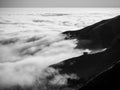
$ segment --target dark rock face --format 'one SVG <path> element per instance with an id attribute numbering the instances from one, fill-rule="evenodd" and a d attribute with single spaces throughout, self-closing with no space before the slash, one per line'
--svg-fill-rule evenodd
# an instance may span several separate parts
<path id="1" fill-rule="evenodd" d="M 80 84 L 84 85 L 83 84 L 88 82 L 90 79 L 94 78 L 99 74 L 108 69 L 119 61 L 120 53 L 120 38 L 117 38 L 111 47 L 112 48 L 107 49 L 106 51 L 102 52 L 96 54 L 86 55 L 81 56 L 69 59 L 61 63 L 65 63 L 61 65 L 59 64 L 60 65 L 55 64 L 57 65 L 52 65 L 52 67 L 54 67 L 56 69 L 60 69 L 62 70 L 58 73 L 64 74 L 62 73 L 66 73 L 68 74 L 73 73 L 80 77 L 80 80 L 76 81 L 73 80 L 74 82 L 78 82 L 76 83 L 78 84 L 72 83 L 72 79 L 69 83 L 70 83 L 70 87 L 71 85 L 73 86 L 77 86 L 75 85 Z M 72 65 L 71 63 L 72 61 Z"/>
<path id="2" fill-rule="evenodd" d="M 77 76 L 81 78 L 78 80 L 69 79 L 68 82 L 68 86 L 70 87 L 74 87 L 78 86 L 82 87 L 83 86 L 87 83 L 93 79 L 97 76 L 105 71 L 106 71 L 114 66 L 119 62 L 120 56 L 120 16 L 117 16 L 117 17 L 107 20 L 102 21 L 78 31 L 67 31 L 62 34 L 65 34 L 69 36 L 65 38 L 68 39 L 72 39 L 77 38 L 79 42 L 78 41 L 78 46 L 75 48 L 86 48 L 90 49 L 103 48 L 107 48 L 107 50 L 105 51 L 94 54 L 85 54 L 82 56 L 76 57 L 69 59 L 66 60 L 58 64 L 53 65 L 49 66 L 52 67 L 56 69 L 60 69 L 59 73 L 61 74 L 65 74 L 65 73 L 69 74 L 73 73 L 77 75 Z M 87 90 L 86 89 L 82 89 L 85 90 Z M 89 88 L 87 89 L 88 90 L 89 90 Z M 82 44 L 81 42 L 82 40 Z M 95 88 L 94 90 L 96 90 Z"/>
<path id="3" fill-rule="evenodd" d="M 105 20 L 102 21 L 92 25 L 80 30 L 74 31 L 67 31 L 62 33 L 66 35 L 69 36 L 65 38 L 67 39 L 71 39 L 75 38 L 79 41 L 77 47 L 75 48 L 86 48 L 93 49 L 97 48 L 95 49 L 99 48 L 97 49 L 101 48 L 105 48 L 110 47 L 111 44 L 115 37 L 119 35 L 120 33 L 120 16 L 118 16 L 111 19 Z"/>
<path id="4" fill-rule="evenodd" d="M 111 69 L 103 73 L 97 77 L 89 83 L 79 90 L 120 90 L 120 84 L 119 86 L 120 80 L 120 63 L 117 64 Z"/>

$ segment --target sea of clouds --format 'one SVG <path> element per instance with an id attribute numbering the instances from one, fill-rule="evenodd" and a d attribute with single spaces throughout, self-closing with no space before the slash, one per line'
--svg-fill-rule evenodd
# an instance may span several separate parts
<path id="1" fill-rule="evenodd" d="M 76 45 L 77 40 L 64 40 L 64 36 L 60 35 L 51 35 L 39 40 L 31 42 L 21 43 L 18 42 L 10 44 L 4 45 L 1 44 L 0 49 L 0 85 L 3 86 L 12 86 L 16 85 L 25 86 L 31 86 L 38 82 L 43 84 L 47 77 L 53 74 L 57 74 L 56 75 L 50 82 L 54 84 L 60 83 L 60 82 L 64 84 L 66 83 L 66 78 L 74 77 L 75 78 L 77 76 L 73 75 L 59 75 L 59 71 L 49 67 L 50 65 L 58 63 L 65 60 L 69 58 L 76 57 L 83 54 L 82 53 L 83 50 L 74 49 Z"/>
<path id="2" fill-rule="evenodd" d="M 83 54 L 83 52 L 91 52 L 90 50 L 76 49 L 75 48 L 77 44 L 77 40 L 75 39 L 69 40 L 65 40 L 66 36 L 61 34 L 63 31 L 72 30 L 76 30 L 87 26 L 103 19 L 108 18 L 114 16 L 118 14 L 117 10 L 116 12 L 112 14 L 110 12 L 106 13 L 99 12 L 95 13 L 95 11 L 91 13 L 92 12 L 86 13 L 87 12 L 81 13 L 74 13 L 70 12 L 66 13 L 53 13 L 49 13 L 49 8 L 46 14 L 46 12 L 41 12 L 42 9 L 36 9 L 24 9 L 1 9 L 0 16 L 0 88 L 7 88 L 16 86 L 25 87 L 29 87 L 39 85 L 44 86 L 44 84 L 55 85 L 66 85 L 67 83 L 67 79 L 69 78 L 76 79 L 80 78 L 75 75 L 77 74 L 61 74 L 58 72 L 60 71 L 48 66 L 59 63 L 65 60 L 70 58 L 79 56 Z"/>

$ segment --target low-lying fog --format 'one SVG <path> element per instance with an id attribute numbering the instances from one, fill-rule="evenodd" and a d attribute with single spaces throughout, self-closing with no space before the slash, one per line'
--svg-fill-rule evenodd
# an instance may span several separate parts
<path id="1" fill-rule="evenodd" d="M 49 84 L 57 84 L 62 85 L 67 84 L 67 78 L 78 78 L 75 74 L 67 75 L 69 74 L 60 75 L 58 70 L 49 67 L 50 65 L 58 63 L 65 60 L 69 58 L 76 57 L 82 55 L 84 51 L 88 52 L 92 52 L 89 50 L 75 49 L 77 43 L 77 39 L 67 40 L 63 39 L 67 36 L 60 34 L 64 31 L 71 30 L 76 30 L 87 26 L 103 19 L 112 17 L 118 14 L 118 12 L 116 12 L 112 14 L 110 12 L 106 13 L 99 12 L 95 13 L 96 12 L 88 13 L 87 12 L 81 13 L 82 12 L 72 14 L 71 12 L 65 13 L 58 13 L 38 12 L 39 10 L 30 12 L 28 9 L 27 13 L 24 9 L 18 11 L 17 13 L 17 10 L 6 11 L 6 13 L 4 8 L 0 14 L 0 86 L 3 87 L 8 87 L 17 85 L 24 86 L 33 86 L 37 84 L 42 84 L 46 82 L 47 81 L 47 77 L 51 75 L 56 74 L 56 75 L 53 80 L 49 80 Z"/>

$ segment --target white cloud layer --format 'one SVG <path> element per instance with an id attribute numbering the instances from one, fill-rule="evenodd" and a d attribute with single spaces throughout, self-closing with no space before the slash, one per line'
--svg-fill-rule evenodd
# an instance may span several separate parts
<path id="1" fill-rule="evenodd" d="M 49 83 L 62 85 L 67 83 L 67 78 L 74 78 L 78 77 L 73 74 L 72 75 L 64 74 L 63 75 L 59 74 L 59 70 L 54 69 L 49 67 L 50 65 L 59 63 L 69 58 L 76 57 L 82 55 L 83 51 L 89 52 L 90 53 L 92 51 L 88 50 L 84 50 L 74 49 L 74 47 L 76 47 L 77 40 L 73 39 L 74 40 L 64 40 L 64 36 L 59 33 L 66 31 L 67 30 L 74 30 L 81 29 L 96 22 L 118 15 L 120 14 L 119 9 L 79 9 L 63 9 L 43 9 L 35 9 L 37 8 L 31 9 L 20 8 L 14 9 L 8 9 L 10 8 L 3 9 L 1 7 L 0 12 L 0 64 L 0 87 L 9 87 L 18 85 L 22 87 L 27 86 L 33 86 L 37 84 L 35 83 L 41 84 L 45 83 L 48 77 L 52 75 L 54 76 Z M 113 13 L 111 13 L 111 10 L 112 10 Z"/>
<path id="2" fill-rule="evenodd" d="M 1 45 L 0 50 L 0 85 L 3 86 L 12 86 L 16 85 L 25 86 L 31 86 L 35 84 L 36 82 L 36 81 L 40 80 L 39 82 L 43 83 L 43 79 L 46 80 L 46 77 L 51 74 L 56 72 L 57 71 L 53 69 L 51 70 L 55 72 L 50 72 L 46 73 L 45 71 L 50 65 L 58 63 L 65 60 L 69 58 L 75 57 L 81 55 L 82 55 L 82 50 L 78 50 L 73 48 L 76 46 L 76 40 L 64 40 L 62 35 L 58 34 L 57 36 L 55 35 L 51 35 L 37 41 L 36 42 L 24 43 L 19 44 L 19 42 L 15 44 L 9 45 Z M 55 80 L 57 80 L 62 77 L 63 77 L 62 81 L 58 83 L 62 84 L 61 83 L 65 80 L 67 80 L 63 78 L 68 78 L 60 75 L 58 75 L 53 78 L 55 78 L 51 83 L 55 82 L 59 82 Z M 33 53 L 32 55 L 30 54 Z M 57 38 L 54 38 L 55 37 Z"/>

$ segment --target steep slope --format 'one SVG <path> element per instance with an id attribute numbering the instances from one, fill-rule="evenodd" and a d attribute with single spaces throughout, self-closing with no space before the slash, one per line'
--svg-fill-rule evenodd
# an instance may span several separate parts
<path id="1" fill-rule="evenodd" d="M 66 39 L 71 39 L 76 38 L 78 41 L 77 47 L 75 48 L 87 48 L 91 49 L 100 48 L 106 48 L 110 46 L 112 41 L 116 36 L 120 34 L 120 16 L 119 16 L 106 20 L 104 20 L 95 24 L 92 25 L 80 30 L 74 31 L 67 31 L 62 33 L 66 35 L 67 35 Z"/>
<path id="2" fill-rule="evenodd" d="M 76 48 L 94 49 L 106 48 L 108 49 L 102 52 L 91 54 L 84 53 L 84 55 L 77 57 L 73 57 L 75 58 L 68 59 L 60 63 L 49 66 L 58 70 L 59 70 L 59 74 L 63 75 L 65 74 L 69 75 L 73 74 L 80 78 L 74 79 L 69 78 L 68 81 L 68 87 L 74 88 L 78 88 L 77 89 L 85 85 L 92 80 L 97 76 L 107 70 L 110 69 L 118 63 L 120 59 L 120 16 L 117 16 L 117 17 L 107 20 L 102 21 L 95 24 L 91 26 L 85 28 L 81 30 L 75 31 L 69 31 L 62 33 L 67 35 L 69 36 L 65 38 L 68 39 L 76 39 L 78 40 L 78 44 Z M 82 43 L 80 42 L 83 41 Z"/>
<path id="3" fill-rule="evenodd" d="M 111 47 L 112 48 L 107 49 L 106 51 L 94 54 L 85 55 L 69 59 L 58 64 L 54 65 L 51 66 L 54 67 L 56 69 L 60 69 L 59 73 L 62 74 L 70 74 L 72 73 L 77 75 L 80 79 L 78 80 L 70 80 L 70 86 L 76 86 L 76 84 L 80 85 L 84 85 L 83 84 L 88 82 L 91 79 L 95 78 L 95 76 L 96 76 L 104 71 L 105 71 L 110 68 L 119 61 L 120 57 L 120 37 L 119 39 L 117 38 Z M 78 83 L 75 83 L 76 82 Z"/>

